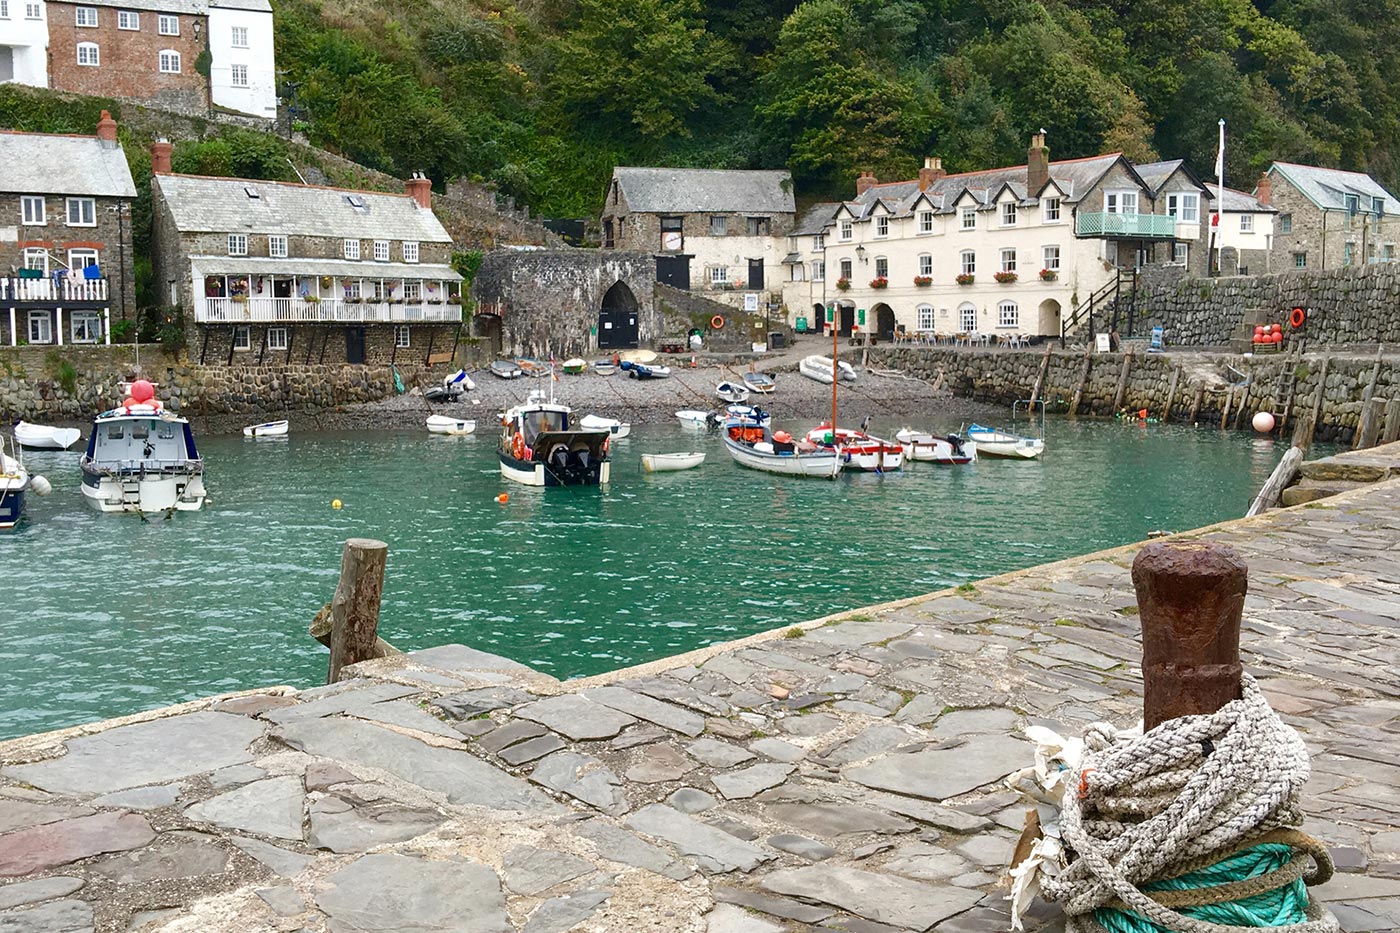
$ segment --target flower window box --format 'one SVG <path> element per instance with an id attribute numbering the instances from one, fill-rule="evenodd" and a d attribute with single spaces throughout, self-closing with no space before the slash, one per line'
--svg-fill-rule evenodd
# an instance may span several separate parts
<path id="1" fill-rule="evenodd" d="M 957 274 L 955 280 L 957 284 L 965 286 L 974 284 L 975 279 L 975 275 L 970 273 Z"/>
<path id="2" fill-rule="evenodd" d="M 888 278 L 884 276 L 878 276 L 870 281 L 869 286 L 873 289 L 883 289 L 888 287 Z"/>
<path id="3" fill-rule="evenodd" d="M 999 271 L 993 274 L 995 281 L 1001 284 L 1007 284 L 1014 283 L 1018 277 L 1016 272 Z"/>
<path id="4" fill-rule="evenodd" d="M 913 277 L 914 286 L 922 287 L 926 287 L 931 285 L 933 281 L 933 276 L 917 275 Z"/>

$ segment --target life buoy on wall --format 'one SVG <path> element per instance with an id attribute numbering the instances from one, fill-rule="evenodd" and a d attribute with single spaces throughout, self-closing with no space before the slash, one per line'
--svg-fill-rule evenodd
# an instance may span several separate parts
<path id="1" fill-rule="evenodd" d="M 724 318 L 720 315 L 716 314 L 711 318 L 710 323 L 712 329 L 717 330 L 723 329 L 725 322 Z"/>
<path id="2" fill-rule="evenodd" d="M 1307 314 L 1305 309 L 1300 306 L 1296 306 L 1291 311 L 1289 320 L 1292 328 L 1297 329 L 1303 326 L 1306 320 Z"/>

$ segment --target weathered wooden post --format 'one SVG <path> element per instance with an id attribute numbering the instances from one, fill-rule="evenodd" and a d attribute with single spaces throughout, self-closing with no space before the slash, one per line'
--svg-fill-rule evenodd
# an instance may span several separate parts
<path id="1" fill-rule="evenodd" d="M 1400 440 L 1400 395 L 1389 400 L 1385 408 L 1384 426 L 1381 436 L 1381 443 L 1390 443 Z"/>
<path id="2" fill-rule="evenodd" d="M 1143 644 L 1144 726 L 1149 730 L 1165 721 L 1181 716 L 1213 713 L 1240 696 L 1242 670 L 1239 651 L 1240 627 L 1247 584 L 1247 568 L 1237 553 L 1228 546 L 1204 542 L 1155 542 L 1144 547 L 1133 562 L 1132 575 L 1138 601 Z"/>
<path id="3" fill-rule="evenodd" d="M 340 579 L 331 603 L 330 662 L 327 683 L 334 683 L 344 667 L 379 656 L 376 650 L 378 640 L 377 631 L 388 547 L 385 542 L 363 538 L 350 538 L 344 544 Z"/>
<path id="4" fill-rule="evenodd" d="M 1309 410 L 1298 417 L 1296 421 L 1292 442 L 1292 446 L 1306 453 L 1312 443 L 1315 430 L 1316 411 Z"/>
<path id="5" fill-rule="evenodd" d="M 1171 420 L 1173 406 L 1182 366 L 1178 365 L 1173 365 L 1165 403 L 1162 411 L 1161 422 L 1166 423 Z"/>
<path id="6" fill-rule="evenodd" d="M 1124 403 L 1133 359 L 1133 352 L 1130 347 L 1124 354 L 1120 370 L 1119 379 L 1116 388 L 1112 411 L 1116 413 L 1122 408 Z"/>
<path id="7" fill-rule="evenodd" d="M 1189 411 L 1187 420 L 1194 425 L 1197 423 L 1199 413 L 1203 403 L 1206 389 L 1204 382 L 1197 384 L 1196 391 Z"/>
<path id="8" fill-rule="evenodd" d="M 1072 417 L 1077 416 L 1081 402 L 1089 380 L 1093 358 L 1092 351 L 1086 350 L 1078 386 L 1073 394 L 1068 414 Z"/>
<path id="9" fill-rule="evenodd" d="M 1378 442 L 1388 400 L 1372 396 L 1363 403 L 1354 443 L 1354 449 L 1367 449 L 1375 446 Z"/>

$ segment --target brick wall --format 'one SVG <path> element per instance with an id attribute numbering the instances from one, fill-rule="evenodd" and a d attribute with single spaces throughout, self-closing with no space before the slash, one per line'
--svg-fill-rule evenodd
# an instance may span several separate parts
<path id="1" fill-rule="evenodd" d="M 11 225 L 22 218 L 19 195 L 0 195 L 0 250 L 0 275 L 24 266 L 23 256 L 25 248 L 44 248 L 50 252 L 49 270 L 60 268 L 69 261 L 68 251 L 72 249 L 95 249 L 104 275 L 108 280 L 112 320 L 135 316 L 135 282 L 132 247 L 132 221 L 127 200 L 115 198 L 94 198 L 96 227 L 67 226 L 66 198 L 60 194 L 45 198 L 46 225 L 40 226 Z M 116 209 L 127 207 L 125 215 Z"/>
<path id="2" fill-rule="evenodd" d="M 196 59 L 205 47 L 207 17 L 179 14 L 179 36 L 167 36 L 158 34 L 158 14 L 151 10 L 139 10 L 139 30 L 118 30 L 118 11 L 110 7 L 97 7 L 97 28 L 77 27 L 76 17 L 79 4 L 50 1 L 47 6 L 49 25 L 50 86 L 58 90 L 147 101 L 162 108 L 185 113 L 199 113 L 208 111 L 208 82 L 196 69 Z M 99 44 L 99 66 L 78 65 L 77 45 L 86 41 Z M 159 68 L 159 53 L 165 49 L 181 53 L 180 74 L 162 74 Z"/>

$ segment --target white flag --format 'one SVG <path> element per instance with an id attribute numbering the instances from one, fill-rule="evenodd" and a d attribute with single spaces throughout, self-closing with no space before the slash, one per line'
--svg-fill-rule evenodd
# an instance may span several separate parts
<path id="1" fill-rule="evenodd" d="M 1217 157 L 1215 164 L 1215 174 L 1217 178 L 1221 180 L 1223 186 L 1224 166 L 1225 130 L 1225 122 L 1223 118 L 1219 122 L 1219 143 Z"/>

